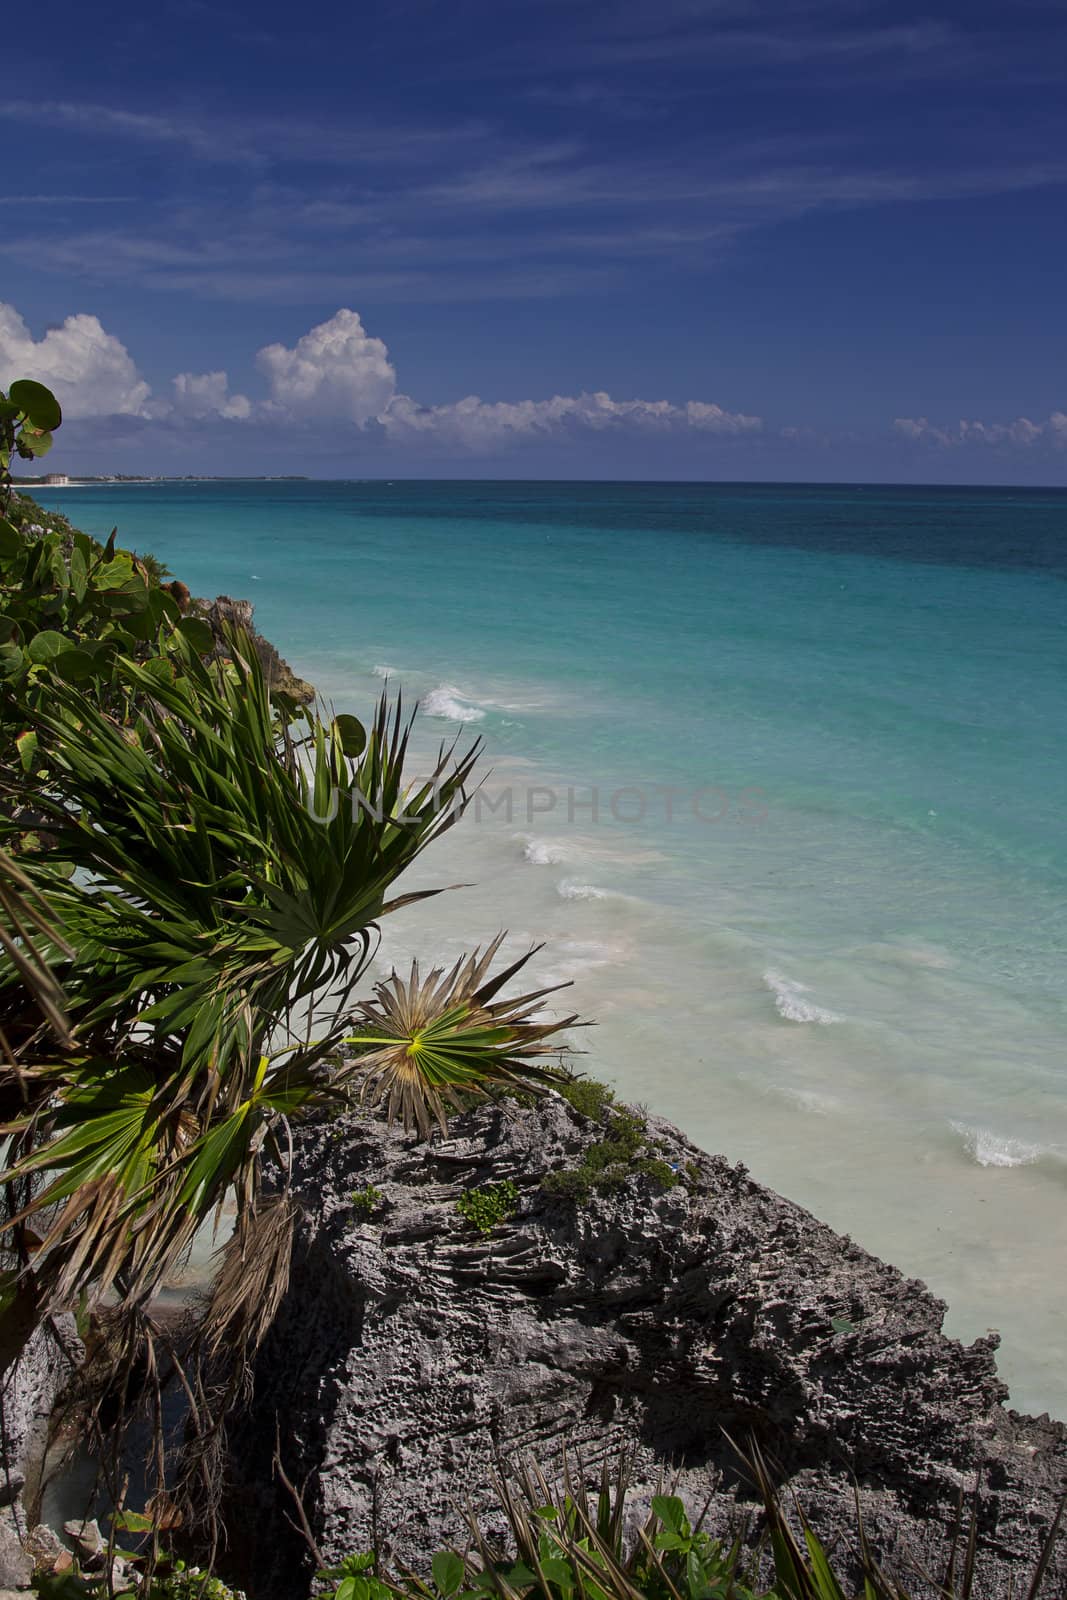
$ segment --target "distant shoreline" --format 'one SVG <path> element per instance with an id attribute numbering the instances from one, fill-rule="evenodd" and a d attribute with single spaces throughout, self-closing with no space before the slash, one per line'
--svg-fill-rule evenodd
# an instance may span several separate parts
<path id="1" fill-rule="evenodd" d="M 20 492 L 34 489 L 59 490 L 67 488 L 140 486 L 197 483 L 251 482 L 312 482 L 306 475 L 287 474 L 283 475 L 252 475 L 230 476 L 187 475 L 178 477 L 148 476 L 95 476 L 71 477 L 62 483 L 50 482 L 37 478 L 13 478 L 13 486 Z"/>

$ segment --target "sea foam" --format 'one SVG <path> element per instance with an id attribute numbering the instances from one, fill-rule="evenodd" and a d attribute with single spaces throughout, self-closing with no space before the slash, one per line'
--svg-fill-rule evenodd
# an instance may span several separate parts
<path id="1" fill-rule="evenodd" d="M 776 1009 L 784 1020 L 797 1023 L 831 1024 L 844 1020 L 842 1016 L 806 998 L 810 991 L 806 985 L 776 972 L 768 970 L 763 975 L 763 982 L 773 995 Z"/>
<path id="2" fill-rule="evenodd" d="M 463 697 L 461 692 L 453 686 L 445 684 L 436 687 L 420 699 L 420 708 L 425 715 L 462 723 L 474 722 L 483 720 L 486 714 L 484 708 L 470 702 Z"/>
<path id="3" fill-rule="evenodd" d="M 538 866 L 560 865 L 569 858 L 570 853 L 562 843 L 534 837 L 518 836 L 523 845 L 523 858 L 530 864 Z"/>
<path id="4" fill-rule="evenodd" d="M 557 892 L 562 899 L 588 901 L 592 900 L 601 901 L 621 897 L 595 885 L 576 882 L 572 880 L 563 880 L 557 886 Z"/>
<path id="5" fill-rule="evenodd" d="M 1010 1168 L 1032 1164 L 1051 1153 L 1039 1146 L 1008 1136 L 1000 1135 L 989 1129 L 953 1122 L 952 1127 L 962 1139 L 967 1153 L 976 1164 L 985 1167 Z"/>

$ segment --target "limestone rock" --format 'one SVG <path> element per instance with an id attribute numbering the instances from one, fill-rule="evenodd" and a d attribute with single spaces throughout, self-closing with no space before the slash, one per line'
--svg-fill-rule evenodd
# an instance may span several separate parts
<path id="1" fill-rule="evenodd" d="M 960 1501 L 978 1485 L 980 1595 L 992 1600 L 1020 1591 L 1067 1480 L 1067 1443 L 1062 1425 L 1008 1411 L 990 1337 L 967 1348 L 942 1335 L 943 1303 L 720 1157 L 703 1154 L 670 1125 L 651 1117 L 647 1137 L 684 1182 L 664 1190 L 652 1175 L 636 1174 L 615 1192 L 577 1203 L 543 1193 L 546 1172 L 575 1165 L 603 1130 L 555 1097 L 530 1111 L 490 1106 L 455 1119 L 450 1139 L 423 1146 L 357 1115 L 309 1126 L 297 1136 L 297 1193 L 305 1208 L 289 1292 L 257 1365 L 252 1411 L 233 1435 L 231 1537 L 254 1600 L 294 1600 L 309 1592 L 309 1562 L 296 1537 L 286 1541 L 288 1503 L 270 1471 L 278 1425 L 287 1476 L 302 1485 L 314 1535 L 329 1561 L 371 1546 L 376 1531 L 392 1557 L 425 1572 L 433 1551 L 464 1538 L 464 1502 L 494 1523 L 488 1480 L 496 1454 L 533 1457 L 551 1473 L 566 1446 L 592 1474 L 626 1447 L 635 1453 L 636 1499 L 647 1501 L 665 1470 L 679 1469 L 679 1492 L 721 1532 L 758 1518 L 758 1506 L 730 1441 L 755 1441 L 824 1538 L 840 1537 L 839 1559 L 847 1566 L 855 1528 L 854 1483 L 858 1483 L 868 1537 L 885 1562 L 910 1576 L 915 1561 L 939 1574 Z M 455 1202 L 468 1189 L 508 1178 L 519 1188 L 518 1213 L 484 1239 L 462 1219 Z M 379 1214 L 365 1221 L 349 1197 L 370 1183 L 383 1193 Z M 1052 1568 L 1062 1587 L 1067 1557 L 1063 1538 Z"/>
<path id="2" fill-rule="evenodd" d="M 51 1419 L 56 1402 L 83 1354 L 73 1317 L 62 1316 L 32 1333 L 16 1364 L 3 1375 L 1 1396 L 5 1445 L 3 1467 L 0 1471 L 0 1504 L 15 1504 L 25 1525 L 26 1507 L 35 1508 Z"/>
<path id="3" fill-rule="evenodd" d="M 15 1518 L 8 1509 L 0 1514 L 0 1587 L 16 1591 L 29 1589 L 34 1567 L 32 1560 L 23 1548 Z"/>
<path id="4" fill-rule="evenodd" d="M 254 608 L 250 601 L 221 596 L 212 601 L 193 599 L 191 609 L 211 626 L 219 650 L 225 648 L 223 629 L 226 625 L 235 626 L 247 631 L 252 638 L 255 650 L 271 690 L 289 695 L 300 704 L 310 704 L 315 698 L 315 688 L 296 675 L 271 643 L 256 631 L 253 620 Z"/>

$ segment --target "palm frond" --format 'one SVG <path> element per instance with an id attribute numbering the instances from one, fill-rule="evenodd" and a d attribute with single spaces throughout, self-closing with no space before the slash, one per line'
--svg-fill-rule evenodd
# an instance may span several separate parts
<path id="1" fill-rule="evenodd" d="M 353 1032 L 344 1039 L 363 1103 L 384 1107 L 386 1117 L 426 1137 L 435 1123 L 446 1132 L 448 1107 L 457 1108 L 497 1086 L 536 1092 L 563 1076 L 559 1063 L 568 1048 L 557 1036 L 578 1022 L 576 1014 L 557 1021 L 543 1018 L 542 1000 L 568 984 L 552 985 L 503 1000 L 495 997 L 540 949 L 538 945 L 490 979 L 488 972 L 505 936 L 500 933 L 485 950 L 460 959 L 450 971 L 435 969 L 423 977 L 415 960 L 406 979 L 394 972 L 376 985 L 373 998 L 359 1004 L 352 1013 Z M 558 1059 L 555 1068 L 542 1064 L 552 1055 Z"/>
<path id="2" fill-rule="evenodd" d="M 0 950 L 48 1023 L 57 1041 L 65 1046 L 70 1043 L 63 990 L 55 975 L 50 959 L 53 954 L 70 959 L 74 953 L 49 913 L 46 903 L 25 873 L 7 852 L 0 850 Z M 0 1032 L 0 1045 L 11 1064 L 13 1059 L 10 1048 Z"/>
<path id="3" fill-rule="evenodd" d="M 461 814 L 478 748 L 441 747 L 430 778 L 410 786 L 404 772 L 411 727 L 399 704 L 383 697 L 366 732 L 354 720 L 303 713 L 303 737 L 278 723 L 260 664 L 246 636 L 232 632 L 227 661 L 206 661 L 179 637 L 171 655 L 145 663 L 117 658 L 113 678 L 128 693 L 129 715 L 113 715 L 80 686 L 59 682 L 33 716 L 48 763 L 49 787 L 36 798 L 48 819 L 48 853 L 24 857 L 25 890 L 38 896 L 43 915 L 62 922 L 66 943 L 49 946 L 72 1023 L 65 1050 L 23 1052 L 24 1109 L 9 1122 L 9 1166 L 0 1181 L 28 1188 L 18 1220 L 48 1213 L 32 1269 L 48 1310 L 115 1294 L 120 1304 L 143 1303 L 182 1262 L 197 1229 L 230 1191 L 237 1199 L 239 1240 L 257 1223 L 259 1153 L 278 1121 L 327 1091 L 321 1061 L 343 1035 L 352 992 L 375 948 L 376 922 L 410 897 L 389 899 L 395 879 Z M 25 988 L 25 975 L 12 967 L 7 993 Z M 334 1019 L 319 1027 L 324 1004 Z"/>

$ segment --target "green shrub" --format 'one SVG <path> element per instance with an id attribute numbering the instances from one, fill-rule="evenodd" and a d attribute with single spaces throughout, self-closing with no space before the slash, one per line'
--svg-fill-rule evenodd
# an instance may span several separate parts
<path id="1" fill-rule="evenodd" d="M 470 1190 L 457 1201 L 457 1209 L 464 1218 L 483 1235 L 489 1235 L 494 1228 L 514 1215 L 518 1205 L 518 1190 L 513 1182 L 506 1180 L 496 1184 L 492 1184 Z"/>
<path id="2" fill-rule="evenodd" d="M 350 1196 L 353 1211 L 361 1220 L 369 1220 L 382 1204 L 384 1197 L 381 1191 L 372 1185 L 367 1185 L 363 1189 L 352 1192 Z"/>
<path id="3" fill-rule="evenodd" d="M 631 1108 L 617 1107 L 613 1091 L 594 1080 L 576 1078 L 561 1086 L 560 1092 L 580 1114 L 601 1123 L 605 1135 L 587 1147 L 578 1167 L 550 1172 L 543 1178 L 540 1186 L 543 1193 L 576 1202 L 587 1200 L 595 1193 L 604 1195 L 619 1189 L 635 1176 L 644 1177 L 666 1190 L 683 1180 L 668 1162 L 652 1154 L 660 1146 L 648 1138 L 646 1120 Z"/>
<path id="4" fill-rule="evenodd" d="M 880 1567 L 858 1517 L 853 1544 L 860 1585 L 850 1585 L 838 1544 L 827 1551 L 797 1507 L 789 1519 L 757 1453 L 744 1463 L 762 1497 L 765 1531 L 754 1548 L 739 1537 L 727 1545 L 692 1523 L 682 1500 L 668 1491 L 653 1495 L 650 1514 L 635 1529 L 626 1513 L 630 1471 L 625 1460 L 613 1471 L 605 1465 L 595 1494 L 565 1466 L 562 1484 L 550 1485 L 535 1465 L 494 1480 L 493 1487 L 508 1530 L 508 1551 L 502 1554 L 496 1534 L 471 1521 L 472 1542 L 463 1555 L 449 1550 L 434 1555 L 428 1575 L 386 1573 L 369 1553 L 317 1575 L 332 1584 L 319 1600 L 851 1600 L 909 1600 L 912 1585 Z M 942 1600 L 980 1600 L 981 1558 L 976 1562 L 962 1523 L 937 1566 L 952 1575 L 938 1592 Z M 1020 1577 L 1019 1594 L 1037 1600 L 1057 1530 L 1054 1526 L 1030 1574 Z M 920 1593 L 930 1593 L 930 1585 L 920 1579 Z"/>
<path id="5" fill-rule="evenodd" d="M 42 1600 L 113 1600 L 155 1600 L 246 1600 L 241 1592 L 230 1588 L 219 1578 L 194 1566 L 188 1568 L 182 1560 L 165 1561 L 170 1570 L 166 1572 L 157 1571 L 145 1582 L 131 1573 L 129 1587 L 112 1588 L 103 1576 L 84 1574 L 72 1569 L 59 1574 L 39 1576 L 35 1581 L 32 1593 Z"/>
<path id="6" fill-rule="evenodd" d="M 558 1084 L 558 1091 L 578 1113 L 596 1121 L 602 1120 L 604 1113 L 615 1102 L 615 1095 L 608 1086 L 594 1079 L 582 1077 L 574 1077 Z"/>

